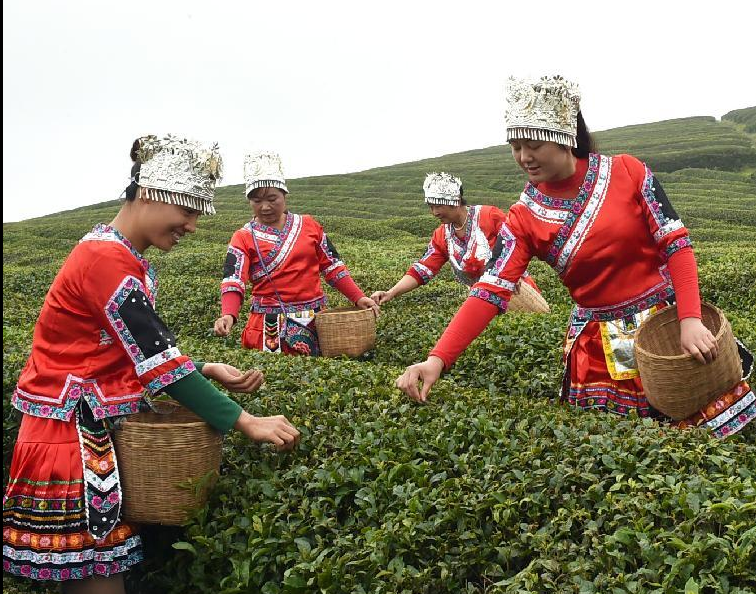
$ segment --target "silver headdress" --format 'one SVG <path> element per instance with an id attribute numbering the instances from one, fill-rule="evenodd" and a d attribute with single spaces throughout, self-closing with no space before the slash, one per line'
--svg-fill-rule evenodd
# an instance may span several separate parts
<path id="1" fill-rule="evenodd" d="M 257 188 L 266 187 L 274 187 L 282 190 L 286 193 L 288 193 L 280 156 L 276 153 L 271 151 L 259 151 L 254 153 L 246 155 L 244 163 L 244 177 L 246 189 L 245 194 L 248 198 L 250 193 Z"/>
<path id="2" fill-rule="evenodd" d="M 426 203 L 437 205 L 448 205 L 455 206 L 459 205 L 462 191 L 462 183 L 460 179 L 444 172 L 434 172 L 427 175 L 423 185 Z"/>
<path id="3" fill-rule="evenodd" d="M 515 139 L 527 139 L 549 141 L 573 147 L 577 147 L 577 115 L 580 108 L 580 93 L 578 85 L 557 75 L 552 77 L 546 76 L 534 81 L 510 77 L 507 86 L 507 106 L 505 117 L 507 132 L 507 141 Z"/>
<path id="4" fill-rule="evenodd" d="M 213 200 L 216 183 L 222 178 L 222 162 L 217 143 L 206 144 L 169 135 L 162 138 L 148 136 L 140 139 L 140 146 L 137 152 L 138 160 L 141 164 L 139 172 L 138 185 L 145 189 L 145 198 L 196 209 L 205 214 L 215 214 Z"/>

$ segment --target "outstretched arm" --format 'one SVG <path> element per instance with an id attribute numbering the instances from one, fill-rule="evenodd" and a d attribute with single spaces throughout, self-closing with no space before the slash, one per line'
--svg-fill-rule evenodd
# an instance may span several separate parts
<path id="1" fill-rule="evenodd" d="M 426 400 L 431 387 L 437 380 L 443 368 L 449 368 L 467 347 L 487 326 L 497 313 L 504 313 L 517 282 L 525 271 L 531 257 L 530 249 L 525 239 L 524 227 L 516 220 L 510 220 L 512 228 L 505 224 L 501 225 L 492 256 L 487 265 L 484 273 L 473 287 L 470 295 L 452 320 L 425 362 L 407 368 L 402 376 L 396 381 L 396 386 L 417 401 L 422 402 Z M 422 390 L 418 390 L 418 381 L 423 383 Z"/>
<path id="2" fill-rule="evenodd" d="M 202 363 L 195 361 L 195 365 L 202 375 L 217 382 L 227 390 L 234 393 L 252 393 L 261 387 L 264 381 L 264 376 L 262 372 L 254 369 L 250 369 L 243 372 L 231 365 L 224 363 Z"/>
<path id="3" fill-rule="evenodd" d="M 371 297 L 378 305 L 382 305 L 401 295 L 411 291 L 421 285 L 412 275 L 404 275 L 392 288 L 386 291 L 377 291 L 372 294 Z"/>
<path id="4" fill-rule="evenodd" d="M 291 449 L 298 443 L 299 433 L 287 419 L 280 415 L 269 417 L 255 417 L 246 412 L 235 402 L 219 391 L 204 377 L 199 373 L 195 372 L 167 386 L 165 390 L 170 396 L 202 418 L 220 432 L 228 432 L 232 427 L 240 431 L 253 441 L 273 443 L 279 449 Z"/>

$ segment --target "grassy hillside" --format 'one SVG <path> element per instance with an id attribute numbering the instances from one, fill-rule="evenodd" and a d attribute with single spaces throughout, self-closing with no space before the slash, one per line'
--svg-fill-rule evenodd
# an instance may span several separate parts
<path id="1" fill-rule="evenodd" d="M 743 127 L 744 131 L 751 134 L 756 134 L 756 106 L 737 110 L 730 111 L 721 118 L 724 120 L 733 122 Z"/>
<path id="2" fill-rule="evenodd" d="M 756 590 L 756 444 L 754 427 L 725 442 L 716 442 L 700 431 L 674 432 L 645 421 L 574 412 L 553 404 L 560 376 L 559 347 L 570 308 L 569 296 L 550 269 L 537 261 L 531 268 L 553 309 L 548 316 L 509 314 L 494 321 L 445 378 L 426 407 L 411 405 L 392 388 L 394 377 L 428 351 L 466 295 L 447 270 L 431 284 L 387 305 L 379 321 L 377 348 L 359 361 L 274 357 L 239 349 L 240 324 L 228 340 L 212 337 L 211 328 L 219 309 L 218 287 L 227 240 L 250 216 L 241 185 L 219 189 L 216 216 L 201 220 L 198 232 L 170 253 L 147 252 L 162 280 L 158 311 L 179 337 L 181 350 L 196 358 L 264 368 L 268 382 L 258 395 L 242 398 L 249 411 L 267 414 L 285 412 L 304 432 L 299 451 L 283 457 L 232 437 L 226 442 L 223 473 L 210 504 L 185 530 L 148 529 L 150 560 L 129 578 L 132 592 L 211 592 L 723 592 L 742 594 Z M 746 345 L 756 349 L 756 150 L 746 129 L 756 107 L 729 113 L 723 123 L 709 117 L 686 118 L 599 132 L 597 138 L 602 152 L 635 154 L 656 171 L 694 239 L 703 296 L 723 309 Z M 344 175 L 291 180 L 290 209 L 315 215 L 322 222 L 364 291 L 389 288 L 422 252 L 435 225 L 421 199 L 424 174 L 441 169 L 462 177 L 469 202 L 508 206 L 516 200 L 525 182 L 504 145 Z M 4 478 L 18 421 L 7 402 L 28 354 L 34 322 L 56 271 L 78 239 L 96 223 L 110 221 L 119 207 L 113 202 L 3 226 L 3 312 Z M 333 306 L 344 302 L 327 288 Z"/>

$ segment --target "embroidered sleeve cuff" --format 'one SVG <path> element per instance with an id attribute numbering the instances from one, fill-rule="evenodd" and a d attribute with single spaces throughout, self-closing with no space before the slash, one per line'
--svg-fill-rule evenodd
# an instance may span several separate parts
<path id="1" fill-rule="evenodd" d="M 654 240 L 658 243 L 671 233 L 680 229 L 684 227 L 683 223 L 678 219 L 674 220 L 670 220 L 660 227 L 654 234 Z"/>
<path id="2" fill-rule="evenodd" d="M 433 272 L 430 268 L 419 262 L 416 262 L 411 266 L 407 272 L 407 274 L 411 276 L 417 280 L 421 285 L 427 283 L 435 276 Z"/>
<path id="3" fill-rule="evenodd" d="M 325 275 L 325 279 L 329 286 L 336 288 L 337 284 L 343 279 L 349 276 L 348 270 L 342 265 L 340 270 L 332 271 Z"/>
<path id="4" fill-rule="evenodd" d="M 663 254 L 664 260 L 668 261 L 672 255 L 685 248 L 692 248 L 692 243 L 689 237 L 687 235 L 677 239 L 668 244 L 664 249 Z"/>
<path id="5" fill-rule="evenodd" d="M 341 267 L 345 267 L 345 264 L 341 260 L 337 260 L 323 270 L 322 273 L 326 278 L 331 274 L 337 269 Z"/>
<path id="6" fill-rule="evenodd" d="M 196 370 L 194 364 L 189 358 L 182 355 L 183 362 L 177 366 L 166 370 L 156 369 L 157 373 L 148 374 L 156 376 L 151 381 L 145 382 L 147 375 L 140 378 L 143 384 L 150 393 L 155 394 L 163 390 L 167 387 L 185 377 Z"/>
<path id="7" fill-rule="evenodd" d="M 478 298 L 497 307 L 500 314 L 506 313 L 510 299 L 504 298 L 489 290 L 483 287 L 476 286 L 470 291 L 470 296 Z"/>
<path id="8" fill-rule="evenodd" d="M 242 300 L 245 293 L 245 288 L 243 284 L 233 281 L 224 281 L 221 285 L 221 294 L 223 295 L 230 292 L 236 292 L 242 295 Z"/>
<path id="9" fill-rule="evenodd" d="M 138 378 L 144 376 L 150 372 L 170 362 L 182 357 L 181 353 L 177 347 L 172 347 L 136 364 L 135 368 Z"/>

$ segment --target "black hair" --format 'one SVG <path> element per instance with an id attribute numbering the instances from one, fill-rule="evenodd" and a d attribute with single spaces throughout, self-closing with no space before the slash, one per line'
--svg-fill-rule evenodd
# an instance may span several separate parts
<path id="1" fill-rule="evenodd" d="M 577 132 L 576 137 L 577 143 L 577 147 L 571 148 L 571 151 L 574 156 L 578 158 L 586 158 L 590 155 L 588 154 L 597 152 L 597 148 L 596 143 L 586 124 L 581 111 L 578 111 L 577 118 Z"/>
<path id="2" fill-rule="evenodd" d="M 138 186 L 139 174 L 141 166 L 138 155 L 138 151 L 140 147 L 140 139 L 138 138 L 133 143 L 130 152 L 130 157 L 133 163 L 130 175 L 131 181 L 125 192 L 125 200 L 130 202 L 135 200 L 137 194 Z"/>
<path id="3" fill-rule="evenodd" d="M 460 191 L 459 195 L 460 199 L 460 205 L 465 206 L 468 204 L 466 199 L 464 199 L 463 195 L 464 191 L 462 187 L 460 187 Z"/>

